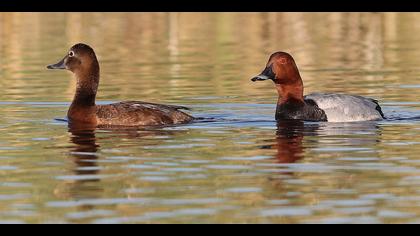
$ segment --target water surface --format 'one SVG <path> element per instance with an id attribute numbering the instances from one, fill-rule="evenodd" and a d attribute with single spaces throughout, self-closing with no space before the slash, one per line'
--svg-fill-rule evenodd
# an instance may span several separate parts
<path id="1" fill-rule="evenodd" d="M 419 14 L 394 13 L 84 13 L 0 13 L 0 223 L 420 223 L 420 103 L 419 99 L 420 53 Z M 137 100 L 190 106 L 193 115 L 215 120 L 173 127 L 89 130 L 70 128 L 63 120 L 76 87 L 70 73 L 63 71 L 46 71 L 45 66 L 61 59 L 69 47 L 78 42 L 84 42 L 93 46 L 98 54 L 102 72 L 98 103 L 103 104 L 124 100 Z M 274 120 L 276 93 L 271 82 L 251 83 L 250 78 L 262 70 L 270 53 L 278 50 L 288 51 L 294 56 L 305 82 L 305 92 L 334 92 L 359 94 L 380 100 L 388 120 L 377 122 L 336 123 L 284 122 L 277 124 Z"/>

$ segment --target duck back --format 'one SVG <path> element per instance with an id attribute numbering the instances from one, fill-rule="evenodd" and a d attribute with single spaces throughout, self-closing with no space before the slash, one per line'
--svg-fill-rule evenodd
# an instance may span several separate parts
<path id="1" fill-rule="evenodd" d="M 111 126 L 115 125 L 130 126 L 169 125 L 176 124 L 183 124 L 188 123 L 194 120 L 193 117 L 181 111 L 181 109 L 190 110 L 187 108 L 182 106 L 178 106 L 158 104 L 136 101 L 127 101 L 113 104 L 98 106 L 96 114 L 98 122 L 98 125 L 106 125 Z"/>
<path id="2" fill-rule="evenodd" d="M 318 107 L 324 111 L 326 115 L 329 122 L 343 122 L 362 121 L 381 120 L 385 118 L 378 101 L 373 99 L 360 96 L 343 94 L 323 93 L 315 93 L 304 96 L 305 101 L 311 100 L 316 103 Z"/>

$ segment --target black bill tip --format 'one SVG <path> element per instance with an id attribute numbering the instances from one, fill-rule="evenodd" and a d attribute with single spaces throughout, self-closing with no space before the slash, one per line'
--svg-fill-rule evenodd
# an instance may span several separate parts
<path id="1" fill-rule="evenodd" d="M 260 81 L 264 81 L 269 79 L 269 77 L 264 75 L 259 75 L 257 76 L 252 78 L 251 81 L 253 82 Z"/>
<path id="2" fill-rule="evenodd" d="M 66 69 L 65 63 L 65 59 L 64 59 L 59 62 L 55 64 L 48 65 L 47 68 L 48 69 Z"/>

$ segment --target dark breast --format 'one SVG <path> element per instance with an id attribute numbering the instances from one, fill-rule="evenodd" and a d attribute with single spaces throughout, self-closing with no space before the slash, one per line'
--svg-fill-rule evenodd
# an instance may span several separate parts
<path id="1" fill-rule="evenodd" d="M 101 106 L 97 106 L 97 111 L 98 125 L 108 125 L 137 126 L 167 125 L 188 123 L 194 120 L 193 117 L 179 110 L 180 109 L 188 109 L 184 107 L 141 102 L 136 102 L 121 102 L 119 103 Z"/>
<path id="2" fill-rule="evenodd" d="M 318 107 L 318 105 L 312 100 L 308 99 L 303 102 L 305 103 L 292 101 L 281 104 L 278 104 L 276 114 L 276 120 L 294 120 L 315 121 L 327 121 L 327 117 L 324 111 Z"/>

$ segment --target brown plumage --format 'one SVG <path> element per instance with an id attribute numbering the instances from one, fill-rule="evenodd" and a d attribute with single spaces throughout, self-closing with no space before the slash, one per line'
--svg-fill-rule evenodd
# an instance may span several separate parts
<path id="1" fill-rule="evenodd" d="M 180 106 L 157 104 L 138 101 L 126 101 L 118 103 L 106 105 L 96 105 L 95 102 L 99 81 L 100 74 L 99 63 L 93 49 L 89 46 L 85 44 L 76 44 L 71 48 L 66 56 L 58 64 L 49 65 L 47 69 L 67 69 L 74 73 L 77 80 L 77 87 L 75 96 L 68 112 L 68 116 L 70 123 L 80 123 L 98 126 L 150 126 L 165 125 L 182 124 L 192 122 L 195 118 L 179 110 L 188 108 Z"/>

